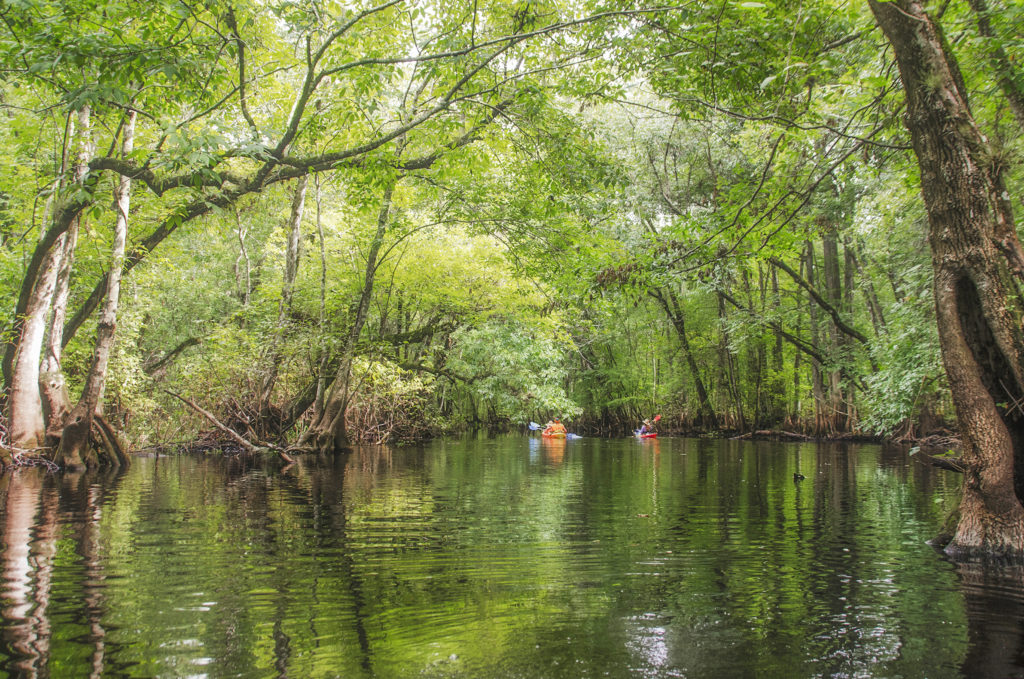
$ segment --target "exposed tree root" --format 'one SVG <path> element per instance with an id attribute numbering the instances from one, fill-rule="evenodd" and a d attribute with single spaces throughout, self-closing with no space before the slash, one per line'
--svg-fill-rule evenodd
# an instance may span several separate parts
<path id="1" fill-rule="evenodd" d="M 94 441 L 98 446 L 116 466 L 130 467 L 130 459 L 125 449 L 126 447 L 118 434 L 102 415 L 93 415 L 92 434 Z"/>

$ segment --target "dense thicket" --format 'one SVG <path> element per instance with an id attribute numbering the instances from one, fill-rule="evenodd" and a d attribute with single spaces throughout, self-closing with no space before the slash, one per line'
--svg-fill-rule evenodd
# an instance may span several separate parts
<path id="1" fill-rule="evenodd" d="M 124 3 L 27 0 L 1 5 L 0 284 L 5 294 L 5 464 L 34 451 L 56 450 L 65 464 L 125 463 L 127 448 L 231 435 L 243 444 L 334 450 L 353 441 L 409 441 L 472 426 L 517 426 L 558 413 L 588 432 L 622 432 L 656 411 L 677 431 L 785 430 L 820 435 L 869 434 L 920 436 L 959 422 L 979 469 L 1008 464 L 1013 495 L 1024 386 L 1017 291 L 1024 266 L 1013 220 L 1020 184 L 1022 9 L 1014 3 L 982 2 L 781 3 L 732 1 L 644 7 L 635 3 L 387 2 L 380 5 L 161 2 L 145 9 Z M 983 400 L 987 421 L 963 419 Z M 992 443 L 972 430 L 1005 432 Z M 980 451 L 1003 449 L 997 464 Z"/>

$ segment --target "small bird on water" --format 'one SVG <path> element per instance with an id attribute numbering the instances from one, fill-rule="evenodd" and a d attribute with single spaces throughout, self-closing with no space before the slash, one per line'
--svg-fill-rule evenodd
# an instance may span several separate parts
<path id="1" fill-rule="evenodd" d="M 806 479 L 805 478 L 805 476 L 798 472 L 794 472 L 793 477 L 794 481 L 798 481 Z"/>

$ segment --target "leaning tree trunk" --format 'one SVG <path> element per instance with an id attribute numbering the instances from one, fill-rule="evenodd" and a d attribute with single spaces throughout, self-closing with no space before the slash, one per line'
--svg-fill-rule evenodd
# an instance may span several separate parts
<path id="1" fill-rule="evenodd" d="M 324 454 L 329 454 L 345 448 L 348 444 L 345 418 L 350 396 L 349 390 L 352 363 L 355 353 L 356 344 L 364 326 L 373 293 L 376 272 L 379 266 L 378 258 L 390 219 L 393 192 L 397 183 L 397 177 L 386 185 L 377 221 L 377 228 L 367 256 L 363 285 L 352 322 L 343 347 L 341 363 L 326 397 L 323 409 L 318 417 L 300 438 L 299 445 L 311 445 Z"/>
<path id="2" fill-rule="evenodd" d="M 963 440 L 964 479 L 959 522 L 947 552 L 958 555 L 983 554 L 1024 555 L 1024 509 L 1021 504 L 1024 451 L 1024 333 L 1021 328 L 1021 304 L 1015 300 L 1012 278 L 1024 279 L 1020 246 L 997 162 L 969 109 L 965 87 L 952 54 L 948 52 L 939 27 L 927 16 L 922 0 L 869 0 L 870 7 L 892 46 L 898 62 L 907 104 L 905 123 L 911 135 L 920 170 L 922 192 L 929 219 L 929 235 L 934 271 L 934 289 L 940 345 Z"/>
<path id="3" fill-rule="evenodd" d="M 7 409 L 10 443 L 17 448 L 31 448 L 44 444 L 45 428 L 39 384 L 41 358 L 47 322 L 68 231 L 73 229 L 82 211 L 91 201 L 90 193 L 94 188 L 98 176 L 81 173 L 78 177 L 78 185 L 73 192 L 66 192 L 58 185 L 59 196 L 48 227 L 36 245 L 24 275 L 12 322 L 14 339 L 5 345 L 2 366 L 8 396 Z"/>
<path id="4" fill-rule="evenodd" d="M 718 419 L 711 402 L 690 344 L 685 324 L 685 319 L 677 297 L 673 291 L 667 288 L 663 290 L 654 289 L 650 293 L 661 305 L 675 328 L 689 368 L 698 395 L 701 424 L 712 431 L 718 430 Z"/>
<path id="5" fill-rule="evenodd" d="M 62 357 L 62 335 L 70 290 L 70 278 L 80 225 L 80 218 L 71 227 L 57 247 L 59 251 L 57 258 L 60 264 L 53 293 L 51 314 L 45 352 L 39 376 L 39 387 L 42 397 L 43 413 L 48 426 L 63 421 L 70 409 L 70 397 L 61 363 Z"/>
<path id="6" fill-rule="evenodd" d="M 63 332 L 70 291 L 70 279 L 74 261 L 74 255 L 83 217 L 79 215 L 57 245 L 61 252 L 58 256 L 60 263 L 53 295 L 52 308 L 46 347 L 39 378 L 39 383 L 45 420 L 48 428 L 61 426 L 71 408 L 71 401 L 61 363 L 63 348 Z M 88 172 L 88 164 L 94 154 L 94 145 L 91 133 L 91 108 L 85 106 L 77 112 L 77 124 L 79 142 L 74 177 L 75 183 L 82 184 Z"/>
<path id="7" fill-rule="evenodd" d="M 40 357 L 44 339 L 47 317 L 60 263 L 58 259 L 61 247 L 53 247 L 45 258 L 36 278 L 21 325 L 9 389 L 8 414 L 10 443 L 13 447 L 21 449 L 33 449 L 43 445 L 45 437 L 45 423 L 43 418 L 42 401 L 39 387 Z"/>
<path id="8" fill-rule="evenodd" d="M 102 400 L 110 352 L 113 345 L 119 300 L 121 276 L 125 253 L 131 179 L 122 175 L 117 190 L 117 212 L 105 303 L 99 320 L 92 364 L 79 401 L 69 415 L 63 430 L 57 457 L 58 462 L 70 468 L 96 465 L 101 461 L 116 465 L 127 464 L 128 460 L 121 450 L 115 436 L 99 422 L 102 409 Z M 133 110 L 128 115 L 123 129 L 122 154 L 126 157 L 132 152 L 136 114 Z M 105 459 L 98 458 L 95 454 L 96 447 L 106 452 Z M 92 437 L 94 423 L 98 430 L 98 436 Z"/>

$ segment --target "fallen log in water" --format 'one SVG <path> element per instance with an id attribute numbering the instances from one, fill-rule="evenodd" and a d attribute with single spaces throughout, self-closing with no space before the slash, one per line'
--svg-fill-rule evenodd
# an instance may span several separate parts
<path id="1" fill-rule="evenodd" d="M 732 437 L 733 440 L 752 440 L 756 439 L 767 440 L 808 441 L 812 441 L 816 438 L 802 434 L 781 430 L 758 430 Z"/>
<path id="2" fill-rule="evenodd" d="M 274 451 L 284 460 L 289 463 L 294 463 L 294 459 L 283 450 L 278 447 L 267 444 L 255 445 L 221 422 L 214 415 L 191 400 L 172 391 L 164 390 L 168 394 L 180 400 L 200 414 L 227 435 L 247 452 L 252 453 L 260 453 Z"/>
<path id="3" fill-rule="evenodd" d="M 961 473 L 965 472 L 966 467 L 961 458 L 951 454 L 933 455 L 923 451 L 919 447 L 911 448 L 909 455 L 914 459 L 923 463 L 927 463 L 940 468 Z"/>

